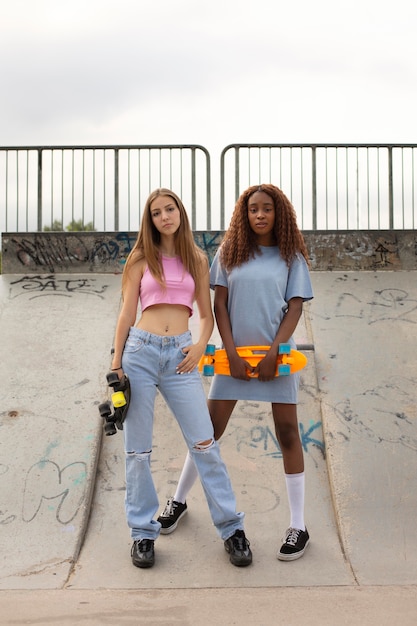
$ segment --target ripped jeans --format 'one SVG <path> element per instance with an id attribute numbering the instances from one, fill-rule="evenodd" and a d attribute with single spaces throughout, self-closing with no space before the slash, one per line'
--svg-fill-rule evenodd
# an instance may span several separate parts
<path id="1" fill-rule="evenodd" d="M 161 336 L 131 327 L 125 346 L 122 359 L 123 370 L 129 376 L 131 385 L 131 401 L 123 428 L 126 457 L 126 497 L 125 502 L 127 522 L 133 539 L 157 539 L 161 526 L 154 518 L 159 506 L 158 498 L 151 473 L 151 461 L 153 430 L 154 407 L 157 390 L 159 390 L 178 423 L 198 471 L 213 522 L 222 540 L 228 539 L 237 529 L 243 529 L 244 514 L 236 511 L 236 503 L 229 476 L 216 441 L 198 368 L 191 373 L 182 375 L 176 374 L 176 367 L 184 357 L 182 349 L 193 342 L 189 331 L 177 336 Z M 212 442 L 207 445 L 200 445 L 204 442 Z"/>

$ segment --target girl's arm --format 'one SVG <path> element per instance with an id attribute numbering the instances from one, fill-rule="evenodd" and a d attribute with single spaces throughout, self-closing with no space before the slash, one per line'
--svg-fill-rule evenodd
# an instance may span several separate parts
<path id="1" fill-rule="evenodd" d="M 123 373 L 121 366 L 121 361 L 124 347 L 130 328 L 135 324 L 137 313 L 139 294 L 139 290 L 144 268 L 142 262 L 138 262 L 130 268 L 127 276 L 123 296 L 123 300 L 122 307 L 120 311 L 116 327 L 114 342 L 114 351 L 111 368 L 117 371 L 120 378 Z"/>
<path id="2" fill-rule="evenodd" d="M 196 345 L 201 351 L 200 358 L 205 350 L 214 328 L 214 318 L 211 303 L 210 293 L 209 270 L 208 261 L 206 257 L 204 257 L 201 270 L 198 296 L 196 301 L 199 312 L 200 324 L 200 330 L 199 339 Z"/>
<path id="3" fill-rule="evenodd" d="M 196 299 L 196 303 L 198 308 L 200 321 L 199 330 L 199 338 L 197 342 L 183 349 L 186 356 L 182 362 L 178 366 L 178 373 L 184 373 L 191 372 L 198 364 L 205 350 L 214 328 L 214 319 L 211 305 L 209 277 L 209 270 L 207 258 L 203 255 L 202 259 L 201 268 L 198 278 L 199 284 L 198 295 Z"/>
<path id="4" fill-rule="evenodd" d="M 271 348 L 277 355 L 279 344 L 288 342 L 291 337 L 294 333 L 302 314 L 303 306 L 303 300 L 300 296 L 289 299 L 287 311 L 280 325 L 276 336 Z"/>
<path id="5" fill-rule="evenodd" d="M 276 370 L 276 360 L 280 343 L 287 343 L 294 333 L 302 313 L 303 307 L 303 299 L 300 297 L 290 298 L 288 305 L 288 309 L 280 325 L 276 336 L 269 351 L 256 368 L 260 379 L 264 381 L 273 380 Z"/>

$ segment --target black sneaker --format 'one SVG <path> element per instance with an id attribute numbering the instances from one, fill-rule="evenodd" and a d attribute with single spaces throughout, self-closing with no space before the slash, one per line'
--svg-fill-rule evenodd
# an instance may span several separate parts
<path id="1" fill-rule="evenodd" d="M 224 541 L 225 550 L 230 554 L 230 560 L 233 565 L 240 567 L 249 566 L 252 562 L 252 553 L 250 549 L 250 544 L 245 535 L 244 530 L 238 530 L 230 537 Z"/>
<path id="2" fill-rule="evenodd" d="M 303 531 L 299 529 L 289 528 L 287 530 L 281 547 L 277 554 L 277 559 L 286 561 L 295 560 L 302 557 L 309 542 L 309 536 L 307 529 Z"/>
<path id="3" fill-rule="evenodd" d="M 153 566 L 155 561 L 154 548 L 154 541 L 149 539 L 143 539 L 141 540 L 135 540 L 132 546 L 131 552 L 132 562 L 136 567 L 143 568 L 149 568 Z"/>
<path id="4" fill-rule="evenodd" d="M 186 501 L 184 504 L 176 501 L 171 497 L 167 502 L 165 508 L 157 520 L 161 525 L 160 534 L 169 534 L 173 532 L 176 528 L 181 518 L 186 514 L 187 510 L 187 506 Z"/>

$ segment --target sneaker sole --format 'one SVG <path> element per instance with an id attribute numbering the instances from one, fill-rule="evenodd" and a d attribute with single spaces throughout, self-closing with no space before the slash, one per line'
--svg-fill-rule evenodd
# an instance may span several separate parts
<path id="1" fill-rule="evenodd" d="M 234 561 L 230 556 L 230 559 L 229 559 L 232 564 L 237 567 L 244 567 L 248 566 L 252 564 L 252 558 L 247 558 L 249 559 Z"/>
<path id="2" fill-rule="evenodd" d="M 184 516 L 187 512 L 187 509 L 185 509 L 178 518 L 175 523 L 170 526 L 165 528 L 161 526 L 160 533 L 160 534 L 165 535 L 167 535 L 173 532 L 174 532 L 177 527 L 179 522 Z"/>
<path id="3" fill-rule="evenodd" d="M 291 561 L 296 560 L 300 558 L 304 555 L 306 549 L 309 544 L 310 539 L 308 539 L 303 549 L 303 550 L 289 554 L 284 554 L 279 551 L 278 551 L 277 555 L 277 559 L 283 561 Z"/>
<path id="4" fill-rule="evenodd" d="M 150 568 L 154 565 L 155 561 L 133 561 L 132 559 L 132 562 L 134 566 L 142 569 L 146 568 Z"/>

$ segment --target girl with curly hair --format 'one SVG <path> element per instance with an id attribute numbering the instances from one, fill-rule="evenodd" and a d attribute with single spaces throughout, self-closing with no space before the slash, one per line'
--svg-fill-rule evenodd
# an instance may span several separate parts
<path id="1" fill-rule="evenodd" d="M 154 542 L 159 535 L 161 524 L 154 519 L 159 503 L 151 472 L 154 406 L 157 389 L 161 393 L 178 423 L 202 483 L 213 522 L 233 565 L 244 566 L 251 564 L 252 554 L 243 529 L 244 514 L 236 511 L 236 503 L 230 480 L 216 441 L 203 387 L 197 366 L 214 327 L 210 297 L 208 260 L 195 244 L 186 211 L 179 197 L 169 189 L 156 189 L 149 197 L 145 206 L 138 238 L 126 262 L 122 282 L 123 301 L 116 328 L 112 368 L 121 378 L 125 372 L 130 380 L 131 394 L 123 429 L 126 459 L 126 517 L 133 541 L 131 556 L 134 566 L 148 568 L 154 565 Z M 188 323 L 196 300 L 200 318 L 200 337 L 194 345 Z M 139 301 L 142 315 L 136 320 Z"/>
<path id="2" fill-rule="evenodd" d="M 215 292 L 214 308 L 218 329 L 229 360 L 231 376 L 215 375 L 210 388 L 208 403 L 216 440 L 221 437 L 238 400 L 264 401 L 271 402 L 276 435 L 282 453 L 291 520 L 276 558 L 282 560 L 293 560 L 302 557 L 310 539 L 304 520 L 304 504 L 305 484 L 303 451 L 299 433 L 297 413 L 299 374 L 275 377 L 276 361 L 279 344 L 288 343 L 296 347 L 293 335 L 302 313 L 303 302 L 313 298 L 307 249 L 302 235 L 297 225 L 295 211 L 290 201 L 279 188 L 269 183 L 249 187 L 238 199 L 227 231 L 214 259 L 210 272 L 210 283 Z M 186 496 L 196 477 L 196 469 L 191 457 L 187 456 L 176 492 L 159 518 L 162 534 L 172 532 L 187 509 Z M 248 345 L 266 345 L 271 347 L 255 369 L 237 354 L 236 347 Z"/>

